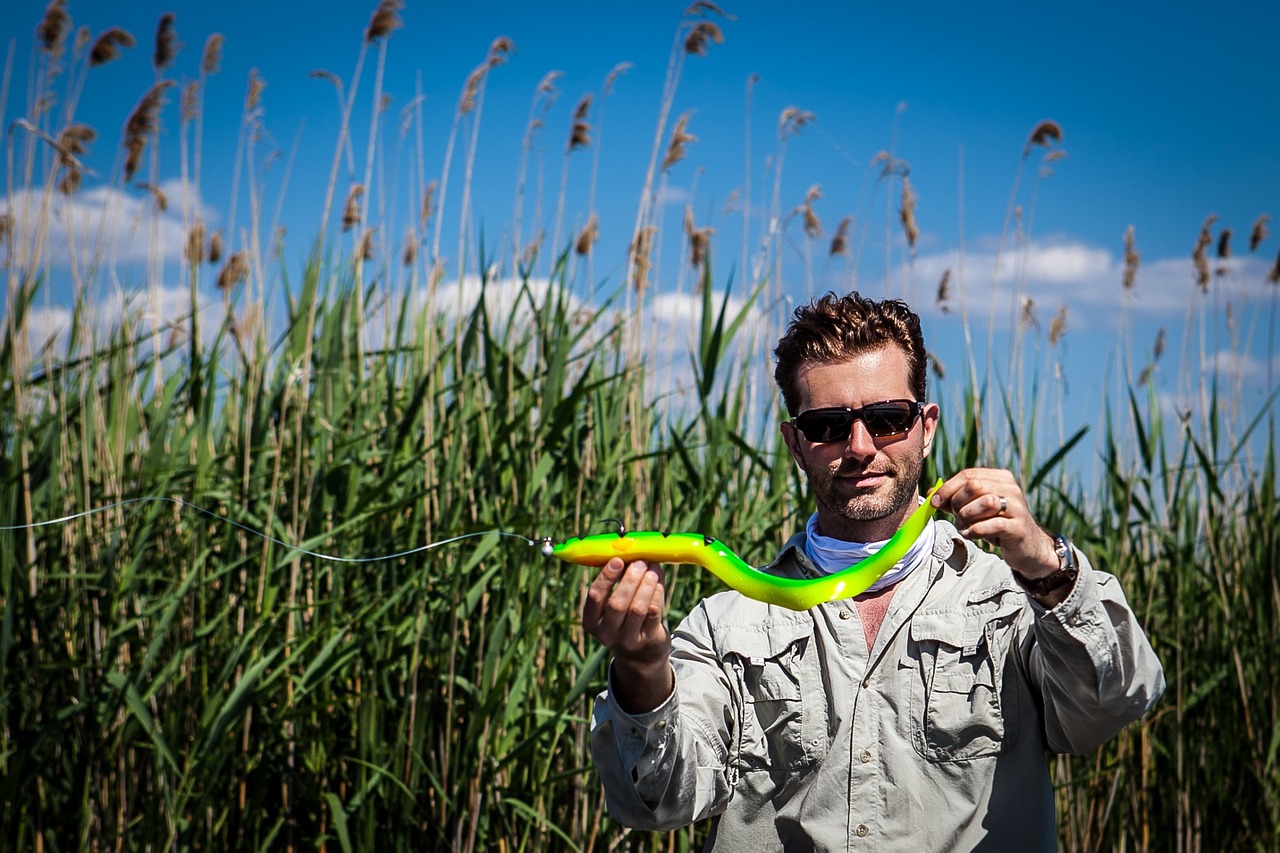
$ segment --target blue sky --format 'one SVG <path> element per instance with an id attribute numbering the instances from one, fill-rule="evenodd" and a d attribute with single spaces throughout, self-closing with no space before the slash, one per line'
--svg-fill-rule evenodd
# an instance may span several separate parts
<path id="1" fill-rule="evenodd" d="M 909 297 L 924 313 L 931 348 L 954 372 L 967 358 L 955 293 L 965 294 L 981 371 L 991 316 L 994 381 L 1010 368 L 1008 329 L 1027 297 L 1039 327 L 1025 330 L 1026 357 L 1051 387 L 1061 431 L 1097 420 L 1097 399 L 1112 388 L 1124 352 L 1136 374 L 1161 327 L 1169 337 L 1154 388 L 1170 412 L 1197 408 L 1200 370 L 1218 366 L 1230 397 L 1256 412 L 1280 367 L 1271 342 L 1277 287 L 1265 281 L 1280 246 L 1280 218 L 1255 254 L 1246 250 L 1250 229 L 1262 213 L 1280 217 L 1280 116 L 1273 48 L 1280 6 L 1254 1 L 1214 11 L 1193 3 L 957 4 L 724 2 L 733 19 L 711 16 L 725 40 L 685 59 L 662 146 L 676 117 L 688 111 L 689 154 L 667 172 L 659 201 L 662 240 L 655 252 L 655 295 L 689 290 L 680 225 L 687 204 L 698 227 L 713 227 L 713 278 L 718 288 L 739 280 L 744 186 L 751 175 L 748 239 L 754 248 L 768 219 L 779 151 L 778 116 L 792 106 L 817 117 L 786 142 L 778 200 L 785 217 L 815 184 L 823 237 L 807 240 L 796 216 L 783 224 L 783 297 L 793 302 L 830 287 Z M 385 256 L 395 255 L 424 179 L 438 181 L 461 85 L 498 35 L 512 39 L 515 54 L 488 73 L 472 185 L 471 238 L 482 233 L 494 264 L 511 239 L 521 150 L 536 87 L 549 71 L 563 71 L 530 156 L 522 220 L 529 235 L 541 179 L 541 222 L 550 237 L 566 161 L 562 247 L 587 218 L 593 157 L 600 156 L 595 206 L 602 226 L 591 269 L 606 291 L 620 286 L 660 107 L 670 51 L 686 3 L 541 3 L 431 4 L 410 0 L 400 14 L 405 26 L 385 39 L 384 91 L 391 97 L 379 133 L 373 185 L 364 197 Z M 139 46 L 87 75 L 74 118 L 98 128 L 79 204 L 109 198 L 124 119 L 154 78 L 149 59 L 158 17 L 172 10 L 182 49 L 167 75 L 178 82 L 161 119 L 157 183 L 173 190 L 180 175 L 176 89 L 196 76 L 206 37 L 225 35 L 220 72 L 207 81 L 198 211 L 208 223 L 245 235 L 252 174 L 268 212 L 287 228 L 286 255 L 300 259 L 317 233 L 340 115 L 333 86 L 309 73 L 324 68 L 349 83 L 374 2 L 180 2 L 69 0 L 72 21 L 96 34 L 115 24 L 135 35 Z M 46 4 L 5 0 L 0 35 L 12 65 L 4 106 L 5 126 L 30 113 L 34 31 Z M 1001 236 L 1026 136 L 1044 118 L 1061 124 L 1063 155 L 1041 176 L 1045 148 L 1030 153 L 1019 184 L 1020 226 Z M 337 206 L 350 183 L 363 177 L 377 53 L 364 66 L 352 123 L 352 171 L 341 165 Z M 881 150 L 908 165 L 920 234 L 914 253 L 907 251 L 897 219 L 900 183 L 878 180 L 871 162 Z M 1190 254 L 1209 215 L 1215 244 L 1225 226 L 1233 231 L 1232 254 L 1206 296 L 1199 295 Z M 452 157 L 441 253 L 455 264 L 466 125 Z M 238 164 L 246 81 L 252 67 L 265 80 L 252 165 Z M 177 295 L 182 219 L 173 211 L 147 234 L 167 245 L 159 274 Z M 572 109 L 591 92 L 592 147 L 564 156 Z M 420 86 L 424 175 L 416 172 L 413 134 L 399 134 L 402 112 Z M 1124 231 L 1132 224 L 1141 258 L 1136 289 L 1126 294 L 1120 284 Z M 856 258 L 827 258 L 830 237 L 843 217 L 853 215 Z M 943 271 L 952 270 L 952 311 L 939 311 L 933 295 Z M 1055 347 L 1043 339 L 1061 306 L 1067 306 L 1067 333 Z M 117 291 L 141 285 L 145 275 L 122 264 Z M 602 81 L 621 62 L 633 63 L 603 98 Z M 141 213 L 145 192 L 134 184 L 123 191 Z M 57 282 L 67 257 L 47 260 Z M 134 210 L 115 197 L 117 220 Z M 268 270 L 260 285 L 268 294 L 277 284 Z M 57 112 L 43 127 L 61 128 Z"/>

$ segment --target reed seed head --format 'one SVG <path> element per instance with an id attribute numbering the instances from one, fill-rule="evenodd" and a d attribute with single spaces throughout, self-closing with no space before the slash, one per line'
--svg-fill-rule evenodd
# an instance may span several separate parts
<path id="1" fill-rule="evenodd" d="M 377 39 L 385 37 L 395 30 L 403 27 L 403 23 L 398 14 L 399 10 L 404 6 L 402 0 L 382 0 L 375 9 L 365 30 L 364 39 L 366 43 L 370 43 Z"/>
<path id="2" fill-rule="evenodd" d="M 246 94 L 245 108 L 246 112 L 251 112 L 255 110 L 260 103 L 262 93 L 266 86 L 266 82 L 259 74 L 258 69 L 255 67 L 249 70 Z"/>
<path id="3" fill-rule="evenodd" d="M 374 238 L 376 230 L 376 226 L 367 228 L 362 235 L 358 251 L 359 258 L 366 261 L 374 259 L 376 244 Z"/>
<path id="4" fill-rule="evenodd" d="M 692 29 L 686 39 L 684 45 L 685 54 L 689 54 L 705 56 L 711 43 L 722 44 L 724 40 L 723 33 L 717 25 L 709 21 L 700 21 Z"/>
<path id="5" fill-rule="evenodd" d="M 589 92 L 579 102 L 574 111 L 574 116 L 568 144 L 568 151 L 572 151 L 590 144 L 590 126 L 586 121 L 587 114 L 592 100 L 592 96 Z"/>
<path id="6" fill-rule="evenodd" d="M 1067 331 L 1067 321 L 1068 309 L 1065 304 L 1059 307 L 1050 323 L 1049 336 L 1049 342 L 1052 347 L 1060 341 Z"/>
<path id="7" fill-rule="evenodd" d="M 606 76 L 603 85 L 603 94 L 606 96 L 611 93 L 612 87 L 617 78 L 628 71 L 633 67 L 633 63 L 624 61 L 615 65 Z"/>
<path id="8" fill-rule="evenodd" d="M 71 19 L 66 9 L 66 0 L 51 0 L 46 7 L 43 17 L 34 31 L 41 50 L 51 54 L 60 53 L 67 29 L 71 24 Z"/>
<path id="9" fill-rule="evenodd" d="M 352 184 L 345 201 L 342 219 L 342 231 L 347 232 L 361 222 L 361 211 L 359 200 L 364 190 L 362 184 Z"/>
<path id="10" fill-rule="evenodd" d="M 1131 223 L 1127 228 L 1124 237 L 1124 250 L 1122 283 L 1124 290 L 1132 290 L 1136 283 L 1136 276 L 1140 261 L 1140 255 L 1137 251 L 1134 234 L 1134 227 Z"/>
<path id="11" fill-rule="evenodd" d="M 1166 331 L 1164 327 L 1159 327 L 1153 346 L 1153 359 L 1157 361 L 1161 358 L 1165 351 L 1166 345 L 1165 343 Z"/>
<path id="12" fill-rule="evenodd" d="M 943 272 L 941 276 L 937 287 L 935 303 L 943 313 L 950 313 L 950 307 L 948 303 L 950 294 L 950 285 L 951 269 L 947 268 Z"/>
<path id="13" fill-rule="evenodd" d="M 137 104 L 127 119 L 124 132 L 123 145 L 127 152 L 125 166 L 125 180 L 130 181 L 141 164 L 141 158 L 148 137 L 154 135 L 158 128 L 158 113 L 163 104 L 163 94 L 174 82 L 170 80 L 161 80 L 152 86 Z"/>
<path id="14" fill-rule="evenodd" d="M 113 26 L 105 30 L 94 40 L 90 49 L 88 62 L 91 67 L 100 66 L 119 57 L 121 48 L 127 49 L 135 47 L 135 39 L 130 33 L 119 27 Z"/>
<path id="15" fill-rule="evenodd" d="M 207 261 L 211 264 L 215 264 L 219 262 L 223 254 L 223 239 L 220 231 L 215 231 L 210 238 Z"/>
<path id="16" fill-rule="evenodd" d="M 459 102 L 457 110 L 459 117 L 464 116 L 474 109 L 481 85 L 490 67 L 489 63 L 482 63 L 469 74 L 465 83 Z"/>
<path id="17" fill-rule="evenodd" d="M 689 205 L 685 207 L 684 228 L 689 241 L 690 249 L 690 266 L 696 268 L 702 267 L 708 261 L 710 249 L 710 238 L 714 231 L 713 227 L 705 227 L 700 229 L 695 226 L 692 209 Z"/>
<path id="18" fill-rule="evenodd" d="M 167 196 L 161 188 L 151 183 L 139 183 L 139 188 L 147 191 L 151 195 L 159 213 L 165 213 L 168 209 L 168 200 Z"/>
<path id="19" fill-rule="evenodd" d="M 1208 286 L 1211 276 L 1207 256 L 1207 250 L 1213 241 L 1210 230 L 1216 219 L 1216 214 L 1212 214 L 1203 222 L 1192 257 L 1197 274 L 1197 283 L 1203 293 L 1208 293 Z"/>
<path id="20" fill-rule="evenodd" d="M 1251 229 L 1249 248 L 1250 252 L 1255 251 L 1260 244 L 1265 241 L 1268 235 L 1268 230 L 1267 226 L 1271 217 L 1266 214 L 1261 214 L 1254 222 Z"/>
<path id="21" fill-rule="evenodd" d="M 1062 127 L 1055 121 L 1051 120 L 1044 120 L 1035 126 L 1028 138 L 1023 151 L 1024 158 L 1029 154 L 1033 147 L 1039 146 L 1049 148 L 1055 143 L 1060 143 L 1063 137 Z"/>
<path id="22" fill-rule="evenodd" d="M 249 271 L 248 251 L 242 250 L 230 256 L 220 272 L 216 283 L 219 290 L 226 293 L 246 279 Z"/>
<path id="23" fill-rule="evenodd" d="M 919 232 L 915 217 L 916 196 L 907 177 L 902 177 L 902 191 L 900 217 L 909 249 L 914 253 Z"/>
<path id="24" fill-rule="evenodd" d="M 690 18 L 697 17 L 707 13 L 715 14 L 721 17 L 733 18 L 727 14 L 716 4 L 707 0 L 697 0 L 684 11 L 684 18 Z"/>
<path id="25" fill-rule="evenodd" d="M 1034 300 L 1028 296 L 1023 296 L 1021 299 L 1020 324 L 1022 328 L 1039 328 L 1039 324 L 1034 312 Z"/>
<path id="26" fill-rule="evenodd" d="M 822 236 L 822 230 L 821 221 L 813 209 L 813 202 L 822 197 L 820 185 L 814 183 L 807 191 L 803 202 L 798 211 L 802 214 L 804 231 L 809 238 L 814 239 Z"/>
<path id="27" fill-rule="evenodd" d="M 418 241 L 412 228 L 408 228 L 406 234 L 402 256 L 402 262 L 404 266 L 408 267 L 413 265 L 416 259 L 418 251 Z"/>
<path id="28" fill-rule="evenodd" d="M 428 184 L 424 191 L 420 211 L 420 228 L 425 231 L 428 223 L 434 212 L 434 196 L 437 186 L 437 182 L 432 179 Z"/>
<path id="29" fill-rule="evenodd" d="M 633 272 L 632 279 L 632 284 L 637 294 L 643 296 L 649 287 L 648 274 L 651 264 L 650 255 L 654 236 L 656 232 L 656 226 L 649 225 L 641 228 L 636 234 L 630 246 Z"/>
<path id="30" fill-rule="evenodd" d="M 785 140 L 798 133 L 802 127 L 817 120 L 813 112 L 789 106 L 781 110 L 778 127 L 780 139 Z"/>
<path id="31" fill-rule="evenodd" d="M 935 353 L 931 351 L 927 351 L 927 356 L 930 367 L 933 373 L 938 380 L 944 380 L 946 375 L 946 371 L 943 364 Z"/>
<path id="32" fill-rule="evenodd" d="M 686 129 L 691 112 L 685 112 L 678 119 L 674 127 L 669 145 L 661 166 L 662 170 L 665 171 L 685 157 L 687 144 L 698 141 L 696 137 L 688 133 Z"/>
<path id="33" fill-rule="evenodd" d="M 596 213 L 592 212 L 589 217 L 588 221 L 578 234 L 575 243 L 575 251 L 577 255 L 582 256 L 589 254 L 598 238 L 598 219 Z"/>
<path id="34" fill-rule="evenodd" d="M 158 71 L 167 67 L 172 63 L 180 47 L 177 37 L 175 22 L 177 17 L 173 12 L 162 14 L 157 26 L 153 56 L 153 67 Z"/>
<path id="35" fill-rule="evenodd" d="M 213 33 L 207 38 L 202 52 L 201 69 L 201 74 L 207 76 L 219 72 L 224 40 L 224 36 L 220 33 Z"/>
<path id="36" fill-rule="evenodd" d="M 1231 255 L 1230 242 L 1232 234 L 1232 229 L 1228 228 L 1224 228 L 1221 232 L 1217 243 L 1216 254 L 1219 259 L 1229 259 Z"/>
<path id="37" fill-rule="evenodd" d="M 197 220 L 189 230 L 184 248 L 184 258 L 188 264 L 195 266 L 199 265 L 203 259 L 206 227 L 202 220 Z"/>
<path id="38" fill-rule="evenodd" d="M 492 41 L 488 52 L 486 63 L 490 68 L 496 67 L 506 62 L 515 51 L 515 46 L 512 40 L 505 36 L 499 36 Z"/>
<path id="39" fill-rule="evenodd" d="M 850 253 L 850 248 L 848 244 L 848 230 L 852 223 L 853 217 L 846 215 L 839 223 L 832 239 L 829 252 L 829 256 L 833 256 L 841 255 L 848 256 Z"/>
<path id="40" fill-rule="evenodd" d="M 1275 262 L 1268 275 L 1267 280 L 1273 284 L 1280 284 L 1280 251 L 1278 251 Z"/>

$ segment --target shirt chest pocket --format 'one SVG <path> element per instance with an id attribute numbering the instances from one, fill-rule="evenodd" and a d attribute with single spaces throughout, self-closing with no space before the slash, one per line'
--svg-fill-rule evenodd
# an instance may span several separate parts
<path id="1" fill-rule="evenodd" d="M 912 669 L 911 740 L 921 756 L 933 761 L 958 761 L 1000 754 L 1016 730 L 1017 690 L 1005 690 L 1005 671 L 1015 615 L 1012 607 L 916 615 L 911 621 L 909 655 L 903 665 Z"/>
<path id="2" fill-rule="evenodd" d="M 825 705 L 820 707 L 805 697 L 822 696 L 821 672 L 811 626 L 804 623 L 786 623 L 780 626 L 763 626 L 729 630 L 721 636 L 724 663 L 732 676 L 739 696 L 739 721 L 736 753 L 738 767 L 741 771 L 795 769 L 811 766 L 827 751 Z"/>

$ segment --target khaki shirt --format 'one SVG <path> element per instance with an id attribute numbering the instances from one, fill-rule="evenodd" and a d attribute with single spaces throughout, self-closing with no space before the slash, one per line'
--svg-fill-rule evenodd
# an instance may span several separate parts
<path id="1" fill-rule="evenodd" d="M 1045 751 L 1083 753 L 1105 742 L 1150 709 L 1165 687 L 1162 669 L 1113 576 L 1094 570 L 1080 555 L 1080 577 L 1065 601 L 1048 611 L 1017 586 L 1006 563 L 960 538 L 951 523 L 939 521 L 933 559 L 899 583 L 870 652 L 855 606 L 846 599 L 797 613 L 725 591 L 701 602 L 673 634 L 674 693 L 653 712 L 629 716 L 604 691 L 596 701 L 590 741 L 611 814 L 628 827 L 667 830 L 717 816 L 707 849 L 755 853 L 771 850 L 876 851 L 1054 851 L 1057 845 L 1054 803 Z M 798 534 L 768 570 L 791 576 L 817 576 Z"/>

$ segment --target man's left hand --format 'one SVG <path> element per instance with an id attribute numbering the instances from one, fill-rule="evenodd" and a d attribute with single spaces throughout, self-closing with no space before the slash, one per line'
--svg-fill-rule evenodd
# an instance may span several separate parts
<path id="1" fill-rule="evenodd" d="M 1003 558 L 1013 570 L 1031 580 L 1051 574 L 1060 567 L 1053 538 L 1038 525 L 1031 513 L 1022 490 L 1010 470 L 972 467 L 949 478 L 932 497 L 935 506 L 953 515 L 960 534 L 966 538 L 984 540 L 999 547 Z"/>

